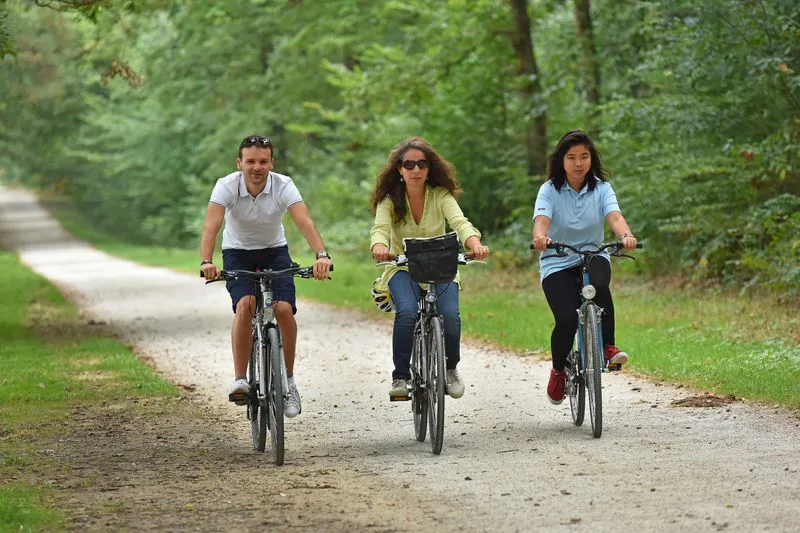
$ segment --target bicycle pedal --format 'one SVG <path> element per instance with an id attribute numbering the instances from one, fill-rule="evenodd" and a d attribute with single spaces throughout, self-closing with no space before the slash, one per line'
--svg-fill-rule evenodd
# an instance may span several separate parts
<path id="1" fill-rule="evenodd" d="M 247 405 L 248 401 L 248 398 L 246 394 L 229 394 L 229 401 L 241 406 L 242 405 Z"/>
<path id="2" fill-rule="evenodd" d="M 400 401 L 408 401 L 412 398 L 408 395 L 403 396 L 397 395 L 392 395 L 390 394 L 389 398 L 391 402 Z"/>
<path id="3" fill-rule="evenodd" d="M 620 371 L 622 367 L 622 365 L 617 363 L 618 364 L 608 364 L 607 369 L 609 371 Z"/>

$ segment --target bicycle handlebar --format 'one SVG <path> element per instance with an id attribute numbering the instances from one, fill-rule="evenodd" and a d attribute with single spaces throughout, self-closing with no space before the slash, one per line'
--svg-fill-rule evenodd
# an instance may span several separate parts
<path id="1" fill-rule="evenodd" d="M 546 248 L 555 250 L 556 254 L 541 258 L 546 259 L 550 257 L 564 257 L 570 254 L 565 254 L 565 249 L 582 256 L 594 256 L 599 254 L 608 249 L 612 256 L 634 258 L 621 253 L 624 248 L 623 242 L 619 241 L 608 243 L 604 243 L 595 249 L 587 250 L 581 250 L 567 243 L 557 241 L 553 241 L 547 244 Z M 639 249 L 643 248 L 643 243 L 637 241 L 636 248 Z M 534 251 L 535 247 L 532 243 L 529 248 Z"/>
<path id="2" fill-rule="evenodd" d="M 314 278 L 313 266 L 304 267 L 294 266 L 289 268 L 280 270 L 249 271 L 245 270 L 221 270 L 218 278 L 206 281 L 206 284 L 221 281 L 227 281 L 242 278 L 246 278 L 255 281 L 262 279 L 266 279 L 271 280 L 275 278 L 291 276 L 305 278 Z M 329 271 L 333 271 L 335 266 L 331 265 Z M 199 277 L 204 277 L 202 271 Z"/>
<path id="3" fill-rule="evenodd" d="M 390 260 L 386 261 L 377 262 L 376 266 L 408 266 L 407 256 L 402 254 L 395 256 L 390 256 Z M 472 263 L 486 264 L 484 261 L 473 259 L 466 253 L 458 253 L 458 265 L 466 265 Z"/>

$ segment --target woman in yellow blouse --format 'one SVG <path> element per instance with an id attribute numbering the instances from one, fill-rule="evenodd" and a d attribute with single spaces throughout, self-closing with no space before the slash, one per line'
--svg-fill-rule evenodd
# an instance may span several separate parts
<path id="1" fill-rule="evenodd" d="M 446 223 L 454 231 L 475 260 L 488 257 L 489 249 L 481 244 L 480 233 L 464 215 L 455 198 L 461 191 L 454 166 L 435 151 L 427 141 L 420 137 L 412 137 L 403 141 L 393 149 L 385 167 L 378 177 L 371 202 L 375 218 L 370 245 L 374 260 L 384 261 L 403 253 L 403 238 L 435 237 L 446 233 Z M 387 267 L 379 283 L 389 289 L 396 311 L 393 333 L 393 354 L 394 366 L 391 397 L 408 396 L 407 382 L 410 378 L 409 368 L 420 287 L 411 280 L 405 267 Z M 447 363 L 446 381 L 448 394 L 454 398 L 462 397 L 465 387 L 456 369 L 460 356 L 460 335 L 461 325 L 459 313 L 458 282 L 437 284 L 438 308 L 444 318 L 445 348 Z"/>

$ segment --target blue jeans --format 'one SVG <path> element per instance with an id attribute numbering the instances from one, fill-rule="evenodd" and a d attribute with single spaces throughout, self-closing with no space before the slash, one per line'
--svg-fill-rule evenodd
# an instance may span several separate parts
<path id="1" fill-rule="evenodd" d="M 407 271 L 399 271 L 393 275 L 389 282 L 389 290 L 396 307 L 396 312 L 393 331 L 393 353 L 394 369 L 391 379 L 410 379 L 409 369 L 413 342 L 413 333 L 418 311 L 418 301 L 421 295 L 420 286 L 411 280 Z M 436 284 L 435 288 L 438 299 L 437 304 L 439 312 L 444 318 L 444 326 L 446 365 L 447 369 L 455 369 L 460 359 L 460 344 L 461 322 L 459 312 L 459 286 L 454 282 L 442 284 Z"/>

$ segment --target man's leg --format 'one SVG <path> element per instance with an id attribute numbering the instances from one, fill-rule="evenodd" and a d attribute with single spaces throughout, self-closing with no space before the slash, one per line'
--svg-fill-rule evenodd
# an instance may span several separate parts
<path id="1" fill-rule="evenodd" d="M 297 334 L 297 325 L 291 304 L 285 301 L 277 301 L 274 306 L 276 319 L 280 332 L 283 345 L 284 355 L 287 373 L 288 376 L 293 376 L 293 368 L 295 357 Z"/>
<path id="2" fill-rule="evenodd" d="M 246 373 L 250 354 L 252 347 L 252 320 L 256 306 L 256 298 L 251 295 L 246 295 L 238 301 L 231 331 L 231 334 L 235 379 L 246 379 Z"/>

